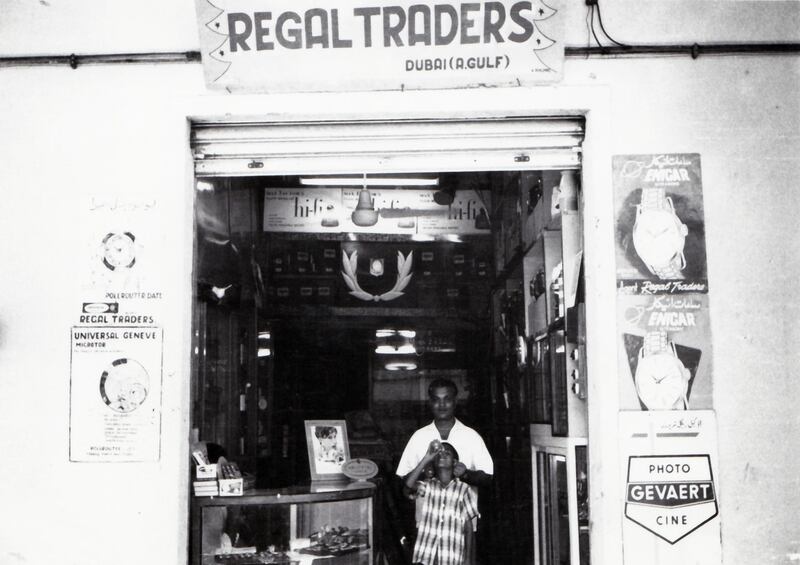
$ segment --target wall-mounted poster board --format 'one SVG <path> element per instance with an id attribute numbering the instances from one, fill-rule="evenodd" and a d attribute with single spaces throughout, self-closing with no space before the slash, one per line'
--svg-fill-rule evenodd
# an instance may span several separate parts
<path id="1" fill-rule="evenodd" d="M 691 411 L 687 412 L 623 412 L 619 413 L 621 450 L 624 487 L 623 553 L 625 565 L 670 565 L 678 563 L 689 565 L 719 565 L 721 561 L 718 466 L 716 419 L 713 411 Z"/>
<path id="2" fill-rule="evenodd" d="M 645 155 L 618 155 L 613 157 L 613 180 L 615 201 L 617 286 L 619 294 L 678 294 L 707 292 L 707 278 L 704 212 L 699 154 L 649 154 Z"/>
<path id="3" fill-rule="evenodd" d="M 159 327 L 91 326 L 75 326 L 71 332 L 72 347 L 70 393 L 70 461 L 111 462 L 158 461 L 160 454 L 161 387 L 163 332 Z"/>
<path id="4" fill-rule="evenodd" d="M 712 360 L 702 184 L 699 153 L 671 154 L 619 155 L 613 157 L 613 183 L 615 202 L 618 351 L 621 409 L 684 410 L 712 407 Z"/>
<path id="5" fill-rule="evenodd" d="M 617 297 L 619 338 L 618 343 L 618 372 L 620 380 L 620 409 L 671 410 L 713 408 L 713 361 L 711 353 L 711 337 L 708 300 L 708 294 L 678 295 L 660 295 L 623 295 Z"/>

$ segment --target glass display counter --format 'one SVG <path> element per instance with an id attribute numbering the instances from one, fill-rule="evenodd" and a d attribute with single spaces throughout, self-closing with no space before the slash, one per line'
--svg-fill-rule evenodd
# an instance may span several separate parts
<path id="1" fill-rule="evenodd" d="M 590 565 L 587 440 L 583 438 L 548 437 L 541 431 L 547 428 L 541 425 L 533 425 L 531 429 L 533 476 L 535 490 L 534 503 L 534 525 L 536 544 L 534 565 Z"/>
<path id="2" fill-rule="evenodd" d="M 245 565 L 268 564 L 299 565 L 372 565 L 374 548 L 373 533 L 373 522 L 376 487 L 372 482 L 352 482 L 348 483 L 301 485 L 282 489 L 246 491 L 244 495 L 233 497 L 196 497 L 192 499 L 191 564 L 196 565 Z"/>

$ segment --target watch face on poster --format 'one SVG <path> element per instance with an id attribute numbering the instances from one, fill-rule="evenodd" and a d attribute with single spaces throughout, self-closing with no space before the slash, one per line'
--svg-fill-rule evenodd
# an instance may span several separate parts
<path id="1" fill-rule="evenodd" d="M 687 232 L 685 225 L 681 224 L 674 214 L 664 210 L 655 210 L 642 213 L 637 220 L 633 233 L 633 240 L 636 251 L 647 265 L 662 266 L 669 265 L 677 255 L 682 253 Z"/>
<path id="2" fill-rule="evenodd" d="M 644 336 L 642 345 L 638 354 L 638 362 L 634 378 L 637 394 L 642 404 L 649 410 L 681 410 L 688 409 L 688 393 L 690 377 L 690 372 L 678 356 L 674 343 L 669 338 L 666 332 L 658 330 L 649 332 Z"/>
<path id="3" fill-rule="evenodd" d="M 149 381 L 148 373 L 140 363 L 131 359 L 121 358 L 112 362 L 110 366 L 102 373 L 99 385 L 100 394 L 103 401 L 109 408 L 118 413 L 131 413 L 143 404 L 147 397 Z"/>
<path id="4" fill-rule="evenodd" d="M 133 234 L 129 232 L 110 232 L 103 238 L 102 245 L 102 256 L 103 264 L 111 271 L 130 268 L 134 265 L 136 260 L 135 253 L 135 238 Z"/>
<path id="5" fill-rule="evenodd" d="M 684 402 L 688 380 L 688 370 L 683 366 L 678 358 L 670 354 L 661 353 L 644 357 L 640 360 L 636 376 L 636 384 L 637 392 L 643 404 L 650 410 L 662 410 L 685 409 Z"/>
<path id="6" fill-rule="evenodd" d="M 672 200 L 663 189 L 644 188 L 641 192 L 641 200 L 637 207 L 636 219 L 632 232 L 632 238 L 635 250 L 650 272 L 661 278 L 681 278 L 680 272 L 687 266 L 683 251 L 688 229 L 681 221 L 675 212 Z"/>

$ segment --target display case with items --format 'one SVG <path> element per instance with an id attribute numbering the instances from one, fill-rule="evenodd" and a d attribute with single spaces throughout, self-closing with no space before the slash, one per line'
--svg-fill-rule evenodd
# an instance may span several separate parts
<path id="1" fill-rule="evenodd" d="M 373 530 L 374 497 L 377 487 L 372 482 L 358 481 L 352 483 L 298 486 L 277 490 L 254 490 L 234 498 L 197 498 L 193 499 L 192 526 L 192 565 L 229 564 L 247 565 L 264 564 L 309 565 L 372 565 L 376 552 Z"/>
<path id="2" fill-rule="evenodd" d="M 557 439 L 545 445 L 533 445 L 534 481 L 537 494 L 534 501 L 534 525 L 537 532 L 534 565 L 588 565 L 590 561 L 588 487 L 588 470 L 585 440 Z"/>
<path id="3" fill-rule="evenodd" d="M 533 246 L 526 254 L 523 260 L 523 273 L 526 304 L 526 326 L 529 335 L 536 336 L 547 332 L 551 325 L 563 316 L 567 305 L 564 296 L 565 281 L 562 258 L 562 231 L 543 231 Z"/>
<path id="4" fill-rule="evenodd" d="M 580 197 L 576 171 L 542 172 L 540 179 L 545 187 L 554 185 L 548 196 L 542 195 L 534 210 L 549 203 L 549 212 L 533 224 L 538 231 L 532 245 L 526 251 L 521 261 L 524 297 L 525 328 L 531 352 L 527 374 L 527 387 L 530 391 L 530 423 L 551 425 L 547 435 L 556 436 L 586 437 L 586 380 L 585 363 L 580 352 L 585 350 L 585 341 L 579 344 L 585 323 L 582 307 L 583 297 L 581 292 L 582 230 L 579 208 Z"/>
<path id="5" fill-rule="evenodd" d="M 552 419 L 552 436 L 567 436 L 569 432 L 569 403 L 566 364 L 566 342 L 563 329 L 549 333 L 550 371 L 550 390 L 552 397 L 551 407 Z"/>
<path id="6" fill-rule="evenodd" d="M 530 344 L 530 358 L 528 376 L 530 389 L 531 405 L 530 422 L 540 424 L 552 424 L 552 399 L 550 371 L 550 340 L 545 336 L 538 338 L 529 338 Z"/>

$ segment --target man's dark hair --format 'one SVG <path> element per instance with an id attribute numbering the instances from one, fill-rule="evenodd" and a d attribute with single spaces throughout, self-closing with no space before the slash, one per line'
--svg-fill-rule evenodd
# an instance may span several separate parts
<path id="1" fill-rule="evenodd" d="M 437 378 L 430 383 L 428 389 L 429 397 L 433 396 L 434 390 L 438 388 L 449 388 L 452 392 L 454 397 L 457 397 L 458 393 L 458 387 L 452 380 L 443 378 Z"/>

